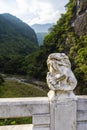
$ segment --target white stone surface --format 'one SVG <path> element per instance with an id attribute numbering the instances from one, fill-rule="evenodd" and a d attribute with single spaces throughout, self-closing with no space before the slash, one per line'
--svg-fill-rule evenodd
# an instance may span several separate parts
<path id="1" fill-rule="evenodd" d="M 87 121 L 87 110 L 80 111 L 80 109 L 77 114 L 77 121 L 78 121 L 82 122 L 80 121 L 84 122 Z"/>
<path id="2" fill-rule="evenodd" d="M 77 110 L 80 111 L 87 111 L 87 96 L 77 96 L 77 100 L 78 98 L 77 103 Z"/>
<path id="3" fill-rule="evenodd" d="M 76 87 L 77 81 L 72 71 L 71 70 L 71 64 L 68 57 L 63 53 L 52 53 L 54 54 L 50 54 L 48 58 L 47 63 L 49 71 L 47 74 L 47 83 L 50 90 L 48 94 L 48 95 L 50 102 L 50 114 L 51 116 L 50 121 L 51 119 L 50 128 L 52 130 L 76 130 L 76 109 L 77 111 L 76 104 L 76 99 L 77 99 L 73 92 L 74 88 Z"/>
<path id="4" fill-rule="evenodd" d="M 72 71 L 71 70 L 71 64 L 68 57 L 63 53 L 53 53 L 49 55 L 47 62 L 48 67 L 49 71 L 47 74 L 47 83 L 49 88 L 54 91 L 70 91 L 74 90 L 75 86 L 76 88 L 77 81 Z"/>
<path id="5" fill-rule="evenodd" d="M 78 97 L 77 104 L 77 130 L 87 130 L 87 96 L 78 96 L 77 99 Z"/>
<path id="6" fill-rule="evenodd" d="M 73 101 L 69 100 L 71 101 L 68 100 L 63 102 L 59 102 L 59 103 L 52 100 L 51 102 L 50 100 L 50 107 L 51 111 L 50 109 L 51 115 L 50 113 L 51 117 L 51 130 L 76 130 L 76 112 L 77 108 L 76 101 L 72 100 Z"/>
<path id="7" fill-rule="evenodd" d="M 85 122 L 78 122 L 77 125 L 77 129 L 75 130 L 87 130 L 87 121 L 83 121 Z"/>
<path id="8" fill-rule="evenodd" d="M 45 126 L 33 127 L 33 130 L 50 130 L 50 127 L 43 125 Z"/>
<path id="9" fill-rule="evenodd" d="M 7 118 L 22 117 L 26 117 L 33 116 L 35 114 L 45 114 L 45 113 L 49 114 L 49 103 L 48 98 L 42 97 L 44 98 L 39 97 L 41 98 L 37 97 L 39 98 L 34 97 L 36 98 L 7 98 L 9 99 L 5 98 L 3 99 L 2 97 L 0 100 L 0 118 Z"/>
<path id="10" fill-rule="evenodd" d="M 33 125 L 14 125 L 12 126 L 0 126 L 0 130 L 33 130 Z"/>
<path id="11" fill-rule="evenodd" d="M 50 130 L 50 128 L 45 126 L 41 127 L 35 127 L 34 129 L 32 124 L 30 125 L 20 125 L 6 126 L 2 126 L 1 125 L 0 130 Z"/>
<path id="12" fill-rule="evenodd" d="M 76 130 L 76 102 L 75 101 L 71 101 L 66 103 L 64 102 L 65 103 L 60 103 L 56 105 L 55 110 L 55 130 Z"/>
<path id="13" fill-rule="evenodd" d="M 0 130 L 87 130 L 87 96 L 77 96 L 77 102 L 73 100 L 70 99 L 70 102 L 69 99 L 64 101 L 58 101 L 54 100 L 50 101 L 50 106 L 48 106 L 48 108 L 50 107 L 50 114 L 48 114 L 46 113 L 33 115 L 34 125 L 23 125 L 5 126 L 0 126 Z M 2 112 L 1 107 L 2 104 L 5 108 L 8 104 L 11 108 L 11 106 L 22 104 L 22 105 L 19 106 L 22 107 L 23 104 L 38 104 L 38 103 L 46 105 L 45 104 L 45 103 L 48 104 L 48 98 L 16 98 L 8 99 L 10 98 L 6 98 L 2 99 L 1 97 L 0 102 L 0 109 Z M 76 124 L 76 118 L 77 120 L 77 127 Z M 49 125 L 50 123 L 50 127 Z M 25 100 L 25 103 L 24 102 Z M 71 126 L 73 127 L 70 127 Z"/>
<path id="14" fill-rule="evenodd" d="M 76 87 L 77 81 L 71 69 L 71 64 L 68 57 L 63 53 L 53 53 L 49 55 L 47 61 L 48 68 L 49 72 L 47 74 L 47 82 L 48 86 L 50 89 L 49 93 L 48 94 L 49 100 L 57 100 L 57 101 L 61 100 L 61 101 L 70 99 L 70 97 L 72 101 L 72 99 L 76 100 L 76 97 L 73 92 L 74 88 Z"/>
<path id="15" fill-rule="evenodd" d="M 33 115 L 33 125 L 50 125 L 50 115 L 48 114 L 44 114 L 40 115 Z"/>

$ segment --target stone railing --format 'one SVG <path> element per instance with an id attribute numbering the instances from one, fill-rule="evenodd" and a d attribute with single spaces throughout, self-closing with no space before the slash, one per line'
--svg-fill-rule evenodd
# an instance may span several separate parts
<path id="1" fill-rule="evenodd" d="M 0 119 L 5 118 L 12 118 L 23 117 L 27 117 L 32 116 L 32 125 L 20 125 L 14 126 L 16 125 L 10 126 L 2 126 L 1 125 L 0 130 L 58 130 L 57 128 L 53 129 L 50 127 L 56 125 L 55 126 L 59 124 L 60 125 L 60 130 L 65 130 L 66 126 L 67 128 L 67 130 L 86 130 L 87 128 L 87 96 L 78 96 L 77 98 L 76 109 L 76 113 L 72 113 L 74 114 L 72 117 L 71 114 L 71 107 L 65 111 L 66 108 L 68 104 L 68 102 L 67 101 L 67 105 L 63 103 L 64 104 L 57 104 L 57 107 L 55 104 L 55 108 L 53 111 L 50 105 L 49 99 L 47 97 L 41 98 L 42 97 L 34 98 L 4 98 L 0 99 Z M 57 117 L 54 119 L 55 120 L 55 124 L 54 125 L 54 121 L 52 123 L 51 119 L 54 112 L 56 115 L 56 110 L 58 106 L 59 111 L 58 109 L 59 118 Z M 75 116 L 76 116 L 76 121 L 75 119 L 73 123 L 75 126 L 75 128 L 72 128 L 73 126 L 71 125 L 71 129 L 68 129 L 69 126 L 67 124 L 69 123 L 66 123 L 71 121 L 68 121 L 71 120 L 72 121 L 74 115 Z M 69 118 L 69 117 L 64 117 L 69 115 L 70 119 Z M 66 115 L 63 115 L 64 113 L 64 111 Z M 63 116 L 61 118 L 60 115 L 62 115 Z M 63 127 L 62 129 L 61 127 L 62 125 Z M 67 112 L 69 112 L 70 110 L 70 113 Z M 53 113 L 51 113 L 52 111 Z M 70 123 L 72 124 L 72 122 Z"/>
<path id="2" fill-rule="evenodd" d="M 34 98 L 22 98 L 4 99 L 0 99 L 0 118 L 8 118 L 27 117 L 32 116 L 32 125 L 14 126 L 9 127 L 11 126 L 0 127 L 0 130 L 45 130 L 87 130 L 87 97 L 76 97 L 73 92 L 74 88 L 76 87 L 77 81 L 72 71 L 71 70 L 71 66 L 70 62 L 68 58 L 65 54 L 61 53 L 54 53 L 50 55 L 49 56 L 47 62 L 49 72 L 47 74 L 47 83 L 50 90 L 48 94 L 48 97 L 42 98 L 44 97 Z"/>
<path id="3" fill-rule="evenodd" d="M 9 118 L 30 117 L 32 116 L 32 121 L 33 125 L 16 126 L 4 126 L 6 127 L 1 126 L 0 129 L 1 130 L 23 130 L 21 129 L 25 130 L 25 129 L 28 130 L 48 130 L 50 129 L 49 125 L 50 127 L 50 110 L 48 98 L 41 97 L 39 98 L 6 98 L 0 99 L 0 119 L 5 118 Z M 23 128 L 24 126 L 24 129 Z"/>
<path id="4" fill-rule="evenodd" d="M 75 130 L 87 130 L 87 96 L 80 96 L 78 97 L 77 98 L 77 111 L 75 112 L 77 112 L 76 116 L 77 122 L 77 128 L 76 126 L 77 129 Z"/>

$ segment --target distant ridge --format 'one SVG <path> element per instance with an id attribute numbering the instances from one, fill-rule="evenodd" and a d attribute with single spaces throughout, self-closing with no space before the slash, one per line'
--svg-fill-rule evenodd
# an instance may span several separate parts
<path id="1" fill-rule="evenodd" d="M 48 32 L 48 30 L 55 24 L 53 23 L 48 23 L 46 24 L 35 24 L 31 26 L 35 31 L 37 33 L 38 33 L 41 32 L 39 33 L 44 32 Z"/>
<path id="2" fill-rule="evenodd" d="M 53 27 L 52 26 L 55 24 L 53 23 L 48 23 L 46 24 L 35 24 L 31 26 L 35 31 L 37 35 L 39 45 L 43 45 L 43 41 L 45 37 L 49 32 L 49 29 Z"/>
<path id="3" fill-rule="evenodd" d="M 24 55 L 34 52 L 38 47 L 38 44 L 37 37 L 34 30 L 28 25 L 18 18 L 10 14 L 6 13 L 4 14 L 0 14 L 0 54 L 3 55 L 10 55 L 10 56 L 15 54 L 19 54 Z"/>

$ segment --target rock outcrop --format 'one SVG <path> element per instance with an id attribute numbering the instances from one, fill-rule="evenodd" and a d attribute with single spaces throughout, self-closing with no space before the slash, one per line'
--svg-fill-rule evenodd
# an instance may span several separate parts
<path id="1" fill-rule="evenodd" d="M 82 14 L 83 12 L 87 10 L 87 0 L 77 0 L 77 12 L 78 14 Z"/>
<path id="2" fill-rule="evenodd" d="M 81 35 L 86 35 L 87 33 L 87 0 L 77 0 L 77 13 L 75 14 L 77 14 L 74 24 L 75 33 L 80 36 Z"/>

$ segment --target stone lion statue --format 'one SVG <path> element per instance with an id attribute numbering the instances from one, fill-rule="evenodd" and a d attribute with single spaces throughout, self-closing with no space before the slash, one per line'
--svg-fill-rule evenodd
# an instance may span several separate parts
<path id="1" fill-rule="evenodd" d="M 47 83 L 49 88 L 54 91 L 73 91 L 77 84 L 77 81 L 71 69 L 71 64 L 69 60 L 68 56 L 67 56 L 63 53 L 53 53 L 49 55 L 47 60 L 47 64 L 49 72 L 47 74 Z"/>

